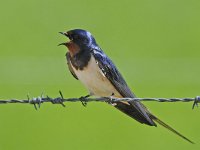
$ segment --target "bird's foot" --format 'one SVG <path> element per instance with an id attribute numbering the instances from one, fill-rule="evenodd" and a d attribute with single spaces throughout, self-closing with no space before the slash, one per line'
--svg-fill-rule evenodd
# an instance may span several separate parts
<path id="1" fill-rule="evenodd" d="M 109 96 L 109 101 L 107 102 L 113 106 L 116 106 L 117 105 L 114 101 L 113 103 L 114 99 L 113 101 L 114 97 L 114 93 L 113 93 Z"/>

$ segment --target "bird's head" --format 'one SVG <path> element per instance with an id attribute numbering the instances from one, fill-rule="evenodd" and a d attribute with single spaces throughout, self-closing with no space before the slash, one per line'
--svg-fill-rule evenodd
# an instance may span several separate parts
<path id="1" fill-rule="evenodd" d="M 66 32 L 58 32 L 61 33 L 63 35 L 64 35 L 69 38 L 70 41 L 68 42 L 62 43 L 58 45 L 64 45 L 68 47 L 69 51 L 75 51 L 74 49 L 76 49 L 76 51 L 80 50 L 85 49 L 89 49 L 95 46 L 97 46 L 96 42 L 94 38 L 91 34 L 91 33 L 85 30 L 79 29 L 73 29 L 75 30 L 71 30 Z"/>

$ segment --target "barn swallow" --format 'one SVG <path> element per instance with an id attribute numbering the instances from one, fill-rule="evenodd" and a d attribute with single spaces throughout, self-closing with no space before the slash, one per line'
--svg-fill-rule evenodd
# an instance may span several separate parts
<path id="1" fill-rule="evenodd" d="M 106 55 L 97 43 L 95 39 L 91 34 L 91 33 L 85 30 L 79 29 L 76 29 L 65 32 L 58 32 L 69 38 L 69 42 L 62 43 L 58 45 L 65 45 L 68 49 L 66 56 L 68 67 L 73 77 L 82 82 L 84 86 L 88 89 L 89 95 L 93 96 L 102 97 L 111 97 L 109 96 L 120 98 L 136 98 L 135 94 L 131 91 L 126 82 L 117 68 L 111 60 Z M 151 126 L 157 126 L 156 123 L 157 123 L 168 129 L 182 138 L 186 140 L 191 143 L 194 143 L 187 138 L 159 119 L 148 110 L 141 102 L 137 101 L 132 101 L 130 102 L 116 102 L 112 105 L 122 112 L 139 122 Z"/>

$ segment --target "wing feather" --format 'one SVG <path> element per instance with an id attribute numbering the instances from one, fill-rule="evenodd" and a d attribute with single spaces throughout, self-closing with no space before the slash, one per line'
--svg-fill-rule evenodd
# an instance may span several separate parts
<path id="1" fill-rule="evenodd" d="M 98 64 L 100 68 L 104 74 L 109 80 L 112 84 L 123 97 L 127 97 L 132 98 L 136 97 L 132 91 L 129 88 L 127 84 L 122 76 L 113 63 L 103 52 L 104 51 L 96 49 L 92 51 L 92 53 L 98 63 Z M 117 108 L 128 115 L 140 122 L 143 123 L 150 125 L 156 126 L 156 125 L 149 116 L 148 114 L 149 112 L 142 103 L 134 101 L 135 102 L 130 102 L 127 104 L 119 102 L 116 106 L 116 108 Z"/>

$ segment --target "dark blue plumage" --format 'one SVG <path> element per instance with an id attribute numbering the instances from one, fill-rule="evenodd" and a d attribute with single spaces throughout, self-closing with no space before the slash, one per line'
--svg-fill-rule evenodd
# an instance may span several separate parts
<path id="1" fill-rule="evenodd" d="M 74 29 L 76 30 L 71 30 L 67 32 L 59 32 L 69 38 L 71 40 L 68 42 L 60 44 L 67 46 L 69 50 L 66 55 L 69 69 L 73 76 L 77 79 L 81 81 L 88 89 L 91 95 L 98 96 L 106 96 L 123 97 L 127 97 L 134 98 L 135 96 L 128 86 L 121 74 L 116 67 L 113 62 L 109 59 L 98 45 L 95 39 L 91 34 L 91 33 L 85 30 L 79 29 Z M 116 108 L 128 115 L 141 123 L 143 123 L 152 126 L 156 126 L 155 121 L 166 128 L 178 135 L 184 139 L 192 143 L 189 139 L 184 136 L 166 124 L 149 112 L 145 106 L 141 103 L 137 101 L 133 101 L 131 102 L 118 102 L 114 104 Z"/>
<path id="2" fill-rule="evenodd" d="M 98 63 L 99 67 L 108 79 L 121 95 L 123 97 L 125 97 L 134 98 L 135 96 L 128 86 L 124 79 L 116 67 L 113 63 L 103 52 L 100 48 L 98 49 L 94 49 L 92 52 L 95 58 Z M 144 106 L 139 102 L 129 102 L 129 106 L 128 104 L 119 102 L 115 107 L 122 111 L 131 117 L 135 119 L 141 123 L 145 123 L 146 124 L 156 126 L 156 125 L 148 115 L 147 112 L 148 112 Z"/>

